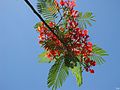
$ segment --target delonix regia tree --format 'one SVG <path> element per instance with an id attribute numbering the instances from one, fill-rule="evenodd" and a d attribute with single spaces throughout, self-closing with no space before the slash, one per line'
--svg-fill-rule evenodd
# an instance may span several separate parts
<path id="1" fill-rule="evenodd" d="M 44 52 L 39 55 L 40 59 L 41 58 L 40 62 L 44 62 L 48 63 L 52 62 L 54 63 L 49 72 L 47 84 L 49 88 L 52 87 L 52 90 L 56 90 L 56 89 L 61 87 L 63 83 L 66 79 L 69 74 L 70 70 L 72 73 L 76 78 L 76 80 L 79 87 L 83 83 L 82 76 L 83 71 L 89 72 L 93 74 L 94 72 L 93 67 L 97 64 L 103 64 L 105 61 L 102 56 L 104 56 L 108 55 L 105 50 L 104 50 L 91 42 L 90 41 L 90 37 L 88 34 L 88 30 L 86 30 L 88 25 L 92 26 L 91 22 L 95 20 L 93 15 L 92 12 L 87 12 L 83 13 L 73 9 L 76 5 L 76 4 L 75 0 L 59 0 L 61 1 L 53 0 L 38 0 L 37 7 L 38 11 L 36 11 L 32 5 L 28 0 L 24 0 L 26 3 L 38 17 L 41 20 L 35 26 L 35 28 L 39 34 L 39 44 L 44 48 Z"/>

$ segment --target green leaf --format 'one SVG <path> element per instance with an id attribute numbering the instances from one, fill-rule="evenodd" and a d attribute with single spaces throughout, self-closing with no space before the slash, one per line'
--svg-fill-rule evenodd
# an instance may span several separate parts
<path id="1" fill-rule="evenodd" d="M 87 25 L 92 26 L 91 21 L 95 21 L 94 18 L 93 14 L 91 13 L 93 12 L 87 12 L 84 14 L 81 12 L 80 11 L 78 19 L 79 25 L 81 28 L 82 29 L 88 28 L 87 27 Z"/>
<path id="2" fill-rule="evenodd" d="M 100 56 L 98 56 L 92 55 L 94 56 L 89 56 L 90 59 L 94 61 L 98 64 L 102 64 L 106 61 Z"/>
<path id="3" fill-rule="evenodd" d="M 47 51 L 44 52 L 40 54 L 39 55 L 38 57 L 40 58 L 39 63 L 49 63 L 51 61 L 45 56 L 47 53 Z"/>
<path id="4" fill-rule="evenodd" d="M 53 20 L 57 18 L 57 15 L 58 11 L 54 2 L 52 1 L 54 0 L 38 0 L 37 7 L 37 8 L 40 14 L 41 13 L 45 19 L 49 20 Z"/>
<path id="5" fill-rule="evenodd" d="M 92 60 L 96 61 L 97 64 L 102 64 L 106 61 L 101 57 L 103 56 L 107 56 L 108 55 L 106 51 L 96 45 L 93 45 L 93 50 L 92 51 L 93 55 L 91 56 L 89 56 L 91 60 Z"/>
<path id="6" fill-rule="evenodd" d="M 64 61 L 62 57 L 60 57 L 51 68 L 48 75 L 48 83 L 47 83 L 49 88 L 52 87 L 52 90 L 56 90 L 56 89 L 61 87 L 63 83 L 66 79 L 69 73 L 68 70 L 69 69 L 65 66 Z"/>
<path id="7" fill-rule="evenodd" d="M 92 51 L 93 53 L 98 55 L 101 56 L 107 56 L 108 55 L 106 51 L 96 45 L 93 45 L 92 49 L 94 49 Z"/>
<path id="8" fill-rule="evenodd" d="M 37 29 L 40 25 L 41 27 L 41 22 L 39 22 L 35 24 L 34 28 Z"/>
<path id="9" fill-rule="evenodd" d="M 75 67 L 71 69 L 71 70 L 73 74 L 76 78 L 77 83 L 79 87 L 82 85 L 82 67 L 81 69 L 80 65 L 79 65 Z"/>

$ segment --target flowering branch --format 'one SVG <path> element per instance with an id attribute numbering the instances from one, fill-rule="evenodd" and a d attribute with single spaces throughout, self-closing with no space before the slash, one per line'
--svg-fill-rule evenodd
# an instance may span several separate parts
<path id="1" fill-rule="evenodd" d="M 89 41 L 89 37 L 88 30 L 86 30 L 88 24 L 89 25 L 91 26 L 91 21 L 95 21 L 94 18 L 94 17 L 91 12 L 87 12 L 83 14 L 83 13 L 76 10 L 74 10 L 74 8 L 76 5 L 75 0 L 60 0 L 60 2 L 59 2 L 56 0 L 38 0 L 38 6 L 37 4 L 38 10 L 38 12 L 37 12 L 29 1 L 30 0 L 24 0 L 26 4 L 30 7 L 33 12 L 42 22 L 37 23 L 35 26 L 35 27 L 39 33 L 39 44 L 40 44 L 47 50 L 38 56 L 45 62 L 45 60 L 50 59 L 46 62 L 49 62 L 54 61 L 55 62 L 53 66 L 51 68 L 48 75 L 48 81 L 47 83 L 49 88 L 52 87 L 52 90 L 56 90 L 56 89 L 61 87 L 63 82 L 67 79 L 66 78 L 69 74 L 69 68 L 71 72 L 72 70 L 73 75 L 77 78 L 76 79 L 78 86 L 81 86 L 82 82 L 82 74 L 83 70 L 89 72 L 93 74 L 94 72 L 95 71 L 91 68 L 94 66 L 96 66 L 96 64 L 102 64 L 104 61 L 105 60 L 101 57 L 108 55 L 105 50 L 94 45 Z M 42 14 L 45 19 L 45 20 L 41 17 Z M 58 21 L 56 24 L 55 20 L 58 19 Z M 60 19 L 57 18 L 59 18 L 58 16 L 60 13 Z M 59 11 L 64 11 L 62 12 Z"/>
<path id="2" fill-rule="evenodd" d="M 60 43 L 64 43 L 65 42 L 61 41 L 61 39 L 56 35 L 52 29 L 45 21 L 37 11 L 36 11 L 32 5 L 28 0 L 24 0 L 29 7 L 30 7 L 34 14 L 38 16 L 38 17 L 46 26 L 57 38 L 62 42 Z"/>

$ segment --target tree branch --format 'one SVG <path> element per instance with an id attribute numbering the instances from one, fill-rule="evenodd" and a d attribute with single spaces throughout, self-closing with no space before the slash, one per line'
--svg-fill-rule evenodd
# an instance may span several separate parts
<path id="1" fill-rule="evenodd" d="M 26 3 L 31 9 L 36 16 L 41 20 L 52 33 L 56 36 L 59 41 L 60 39 L 60 41 L 63 45 L 66 50 L 69 51 L 64 41 L 61 40 L 52 29 L 45 21 L 41 16 L 34 8 L 31 3 L 27 0 L 24 0 Z"/>
<path id="2" fill-rule="evenodd" d="M 45 21 L 41 16 L 34 8 L 31 3 L 27 0 L 24 0 L 26 3 L 31 9 L 36 16 L 43 22 L 46 26 L 58 39 L 59 41 L 60 39 L 60 41 L 63 45 L 65 49 L 69 52 L 69 51 L 64 41 L 61 40 L 55 33 L 52 29 Z M 78 62 L 79 60 L 79 59 L 75 57 Z M 62 19 L 61 17 L 60 21 Z"/>
<path id="3" fill-rule="evenodd" d="M 30 7 L 34 14 L 41 20 L 52 33 L 61 41 L 62 44 L 63 42 L 61 40 L 55 33 L 52 29 L 45 21 L 41 16 L 34 8 L 31 3 L 27 0 L 24 0 L 26 4 Z"/>

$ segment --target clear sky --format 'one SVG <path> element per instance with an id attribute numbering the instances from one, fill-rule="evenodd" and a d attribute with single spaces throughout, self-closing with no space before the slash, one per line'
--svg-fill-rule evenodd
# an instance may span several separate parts
<path id="1" fill-rule="evenodd" d="M 37 34 L 33 27 L 35 23 L 39 21 L 37 17 L 33 14 L 29 8 L 24 2 L 23 0 L 1 0 L 0 3 L 0 90 L 49 90 L 46 83 L 47 81 L 47 77 L 48 71 L 50 68 L 51 64 L 39 64 L 38 61 L 39 60 L 38 55 L 39 54 L 44 50 L 39 46 L 37 36 L 38 38 L 38 32 Z M 102 65 L 98 66 L 95 67 L 95 74 L 93 75 L 90 74 L 85 72 L 83 74 L 83 80 L 84 78 L 83 84 L 80 88 L 76 86 L 75 78 L 71 75 L 68 77 L 62 88 L 58 89 L 59 90 L 116 90 L 116 88 L 120 88 L 120 38 L 120 4 L 120 0 L 77 0 L 77 9 L 84 12 L 87 11 L 92 11 L 96 17 L 97 22 L 92 25 L 94 26 L 88 28 L 90 32 L 91 40 L 91 41 L 95 43 L 106 50 L 109 54 L 109 56 L 105 57 L 106 61 L 106 63 Z M 34 5 L 35 7 L 36 3 L 36 0 L 30 0 Z"/>

